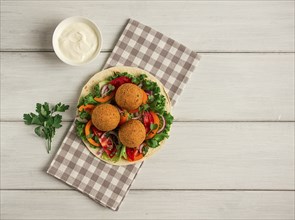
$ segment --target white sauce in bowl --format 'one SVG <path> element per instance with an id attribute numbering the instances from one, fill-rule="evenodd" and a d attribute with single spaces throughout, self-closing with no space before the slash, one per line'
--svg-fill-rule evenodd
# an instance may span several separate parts
<path id="1" fill-rule="evenodd" d="M 101 44 L 101 36 L 100 32 L 94 23 L 87 19 L 82 17 L 72 17 L 65 20 L 59 24 L 55 31 L 53 38 L 53 46 L 56 53 L 59 58 L 66 63 L 73 65 L 80 65 L 88 63 L 94 59 L 98 54 L 100 50 Z"/>
<path id="2" fill-rule="evenodd" d="M 86 62 L 91 58 L 92 58 L 96 51 L 98 46 L 98 41 L 97 36 L 94 30 L 88 25 L 84 23 L 80 22 L 78 23 L 74 23 L 69 25 L 61 34 L 58 40 L 59 42 L 59 47 L 62 54 L 68 59 L 76 63 L 82 63 Z"/>

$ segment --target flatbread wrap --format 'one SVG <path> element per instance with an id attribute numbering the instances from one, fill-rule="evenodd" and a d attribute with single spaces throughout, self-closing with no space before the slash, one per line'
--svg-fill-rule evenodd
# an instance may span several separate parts
<path id="1" fill-rule="evenodd" d="M 117 165 L 127 165 L 140 162 L 150 157 L 163 147 L 165 141 L 169 136 L 170 128 L 174 118 L 171 114 L 171 103 L 166 91 L 161 82 L 152 75 L 146 71 L 135 67 L 117 66 L 102 71 L 95 74 L 83 87 L 78 102 L 76 123 L 77 133 L 91 153 L 100 159 L 110 164 Z"/>

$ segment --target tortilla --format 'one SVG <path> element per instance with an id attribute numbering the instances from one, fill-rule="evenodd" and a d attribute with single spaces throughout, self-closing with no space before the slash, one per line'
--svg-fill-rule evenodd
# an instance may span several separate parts
<path id="1" fill-rule="evenodd" d="M 81 92 L 79 99 L 89 94 L 92 90 L 95 85 L 104 80 L 110 76 L 114 75 L 114 72 L 126 72 L 132 75 L 137 76 L 142 74 L 146 74 L 148 79 L 157 83 L 160 88 L 162 96 L 163 94 L 166 99 L 165 108 L 166 112 L 171 112 L 171 103 L 167 93 L 162 83 L 152 75 L 146 71 L 135 67 L 119 66 L 115 67 L 113 67 L 102 71 L 97 73 L 86 83 Z M 108 161 L 101 158 L 101 155 L 97 155 L 96 153 L 98 150 L 91 147 L 89 143 L 87 141 L 83 141 L 86 146 L 91 153 L 93 153 L 93 155 L 109 164 L 121 166 L 122 165 L 128 165 L 136 163 L 141 162 L 155 154 L 158 150 L 162 148 L 166 139 L 164 139 L 157 148 L 149 148 L 149 150 L 147 154 L 141 159 L 137 161 L 133 161 L 131 162 L 127 160 L 121 159 L 117 162 Z"/>

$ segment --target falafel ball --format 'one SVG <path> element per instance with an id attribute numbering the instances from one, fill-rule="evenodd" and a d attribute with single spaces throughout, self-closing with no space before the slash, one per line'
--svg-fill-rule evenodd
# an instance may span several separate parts
<path id="1" fill-rule="evenodd" d="M 128 110 L 128 111 L 137 109 L 142 103 L 143 94 L 141 89 L 136 85 L 131 83 L 125 83 L 118 88 L 116 92 L 115 99 L 116 103 L 122 108 Z"/>
<path id="2" fill-rule="evenodd" d="M 141 145 L 145 139 L 146 135 L 145 128 L 143 124 L 138 120 L 131 120 L 129 121 L 128 121 L 120 127 L 119 132 L 119 138 L 123 145 L 124 145 L 131 148 L 137 147 Z"/>
<path id="3" fill-rule="evenodd" d="M 94 126 L 98 129 L 102 131 L 109 131 L 114 129 L 118 126 L 120 119 L 120 115 L 118 109 L 114 106 L 110 104 L 101 104 L 96 107 L 95 108 L 92 113 L 92 122 Z"/>

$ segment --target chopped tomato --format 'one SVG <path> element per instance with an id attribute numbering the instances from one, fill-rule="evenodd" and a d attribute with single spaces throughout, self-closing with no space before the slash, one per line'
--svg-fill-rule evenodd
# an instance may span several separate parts
<path id="1" fill-rule="evenodd" d="M 115 85 L 116 90 L 118 88 L 123 84 L 127 83 L 131 83 L 132 82 L 131 79 L 125 76 L 120 76 L 122 77 L 119 77 L 110 81 L 110 85 L 111 83 L 114 87 Z"/>
<path id="2" fill-rule="evenodd" d="M 92 126 L 91 128 L 95 136 L 96 135 L 98 138 L 101 137 L 104 132 L 97 129 L 96 127 Z"/>
<path id="3" fill-rule="evenodd" d="M 88 112 L 91 112 L 95 107 L 95 105 L 89 104 L 87 105 L 81 105 L 78 109 L 79 112 L 82 112 L 84 110 Z"/>
<path id="4" fill-rule="evenodd" d="M 120 112 L 120 120 L 119 125 L 121 125 L 125 123 L 128 119 L 129 118 L 129 114 L 126 110 L 122 110 L 124 111 Z"/>
<path id="5" fill-rule="evenodd" d="M 157 127 L 148 133 L 147 137 L 146 138 L 146 139 L 150 139 L 154 137 L 156 134 L 160 126 L 160 120 L 156 113 L 155 113 L 151 111 L 150 114 L 152 115 L 153 119 L 153 124 L 157 125 Z"/>
<path id="6" fill-rule="evenodd" d="M 90 129 L 92 125 L 92 121 L 90 120 L 89 120 L 86 125 L 85 128 L 85 135 L 89 143 L 93 145 L 94 146 L 99 147 L 100 145 L 100 144 L 96 142 L 91 138 L 89 137 L 90 133 Z"/>
<path id="7" fill-rule="evenodd" d="M 143 154 L 141 153 L 139 153 L 138 149 L 134 148 L 130 148 L 126 147 L 126 152 L 128 161 L 136 161 L 141 159 L 142 157 L 143 159 Z"/>
<path id="8" fill-rule="evenodd" d="M 146 132 L 147 134 L 150 130 L 150 126 L 153 122 L 154 124 L 154 119 L 151 113 L 149 112 L 145 112 L 143 116 L 143 123 L 146 130 Z"/>
<path id="9" fill-rule="evenodd" d="M 134 152 L 135 154 L 135 149 L 134 148 L 130 148 L 126 147 L 126 151 L 127 157 L 129 161 L 133 161 L 134 159 L 134 155 L 135 157 Z"/>
<path id="10" fill-rule="evenodd" d="M 106 153 L 110 158 L 114 157 L 117 151 L 116 147 L 111 138 L 110 137 L 106 137 L 106 135 L 102 135 L 99 139 L 100 142 L 102 147 Z"/>
<path id="11" fill-rule="evenodd" d="M 100 98 L 96 97 L 93 99 L 96 101 L 102 103 L 104 103 L 108 101 L 114 97 L 115 93 L 115 91 L 111 92 L 109 95 L 102 97 L 98 97 Z"/>

